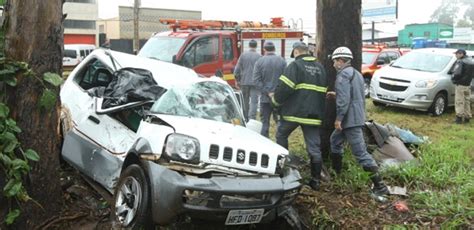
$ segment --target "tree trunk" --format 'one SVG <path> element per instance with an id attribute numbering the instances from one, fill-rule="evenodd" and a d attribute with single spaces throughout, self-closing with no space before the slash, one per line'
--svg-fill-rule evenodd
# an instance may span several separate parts
<path id="1" fill-rule="evenodd" d="M 41 80 L 46 72 L 56 73 L 61 75 L 62 71 L 63 29 L 63 17 L 62 8 L 63 0 L 8 0 L 5 9 L 5 56 L 9 59 L 28 63 L 35 76 L 17 75 L 18 82 L 16 87 L 7 87 L 7 103 L 11 110 L 11 115 L 23 131 L 18 135 L 23 149 L 32 148 L 40 155 L 40 161 L 33 164 L 29 177 L 24 182 L 29 195 L 43 207 L 30 201 L 25 204 L 21 204 L 21 215 L 13 228 L 24 229 L 31 229 L 52 216 L 59 214 L 63 203 L 62 192 L 59 177 L 59 157 L 60 138 L 58 134 L 59 104 L 59 96 L 54 108 L 47 110 L 39 107 L 39 100 L 45 88 Z"/>
<path id="2" fill-rule="evenodd" d="M 332 60 L 328 57 L 338 46 L 346 46 L 352 51 L 354 58 L 352 62 L 353 67 L 360 71 L 361 65 L 362 34 L 361 15 L 361 0 L 317 0 L 317 14 L 316 12 L 317 30 L 316 49 L 317 57 L 326 69 L 329 81 L 329 90 L 334 90 L 334 86 L 336 74 Z M 321 146 L 323 154 L 330 153 L 330 148 L 329 138 L 334 128 L 334 123 L 336 115 L 336 111 L 335 100 L 328 99 L 326 102 L 326 113 L 324 125 L 321 137 Z"/>

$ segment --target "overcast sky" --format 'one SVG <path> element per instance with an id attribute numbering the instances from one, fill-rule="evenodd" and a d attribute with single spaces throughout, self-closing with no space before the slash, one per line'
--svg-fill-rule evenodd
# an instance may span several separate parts
<path id="1" fill-rule="evenodd" d="M 239 21 L 260 21 L 268 24 L 271 17 L 283 17 L 287 23 L 290 19 L 297 21 L 300 17 L 303 21 L 303 27 L 306 32 L 314 33 L 315 27 L 316 0 L 290 0 L 286 1 L 266 0 L 240 0 L 236 1 L 210 0 L 141 0 L 141 6 L 144 7 L 191 10 L 201 11 L 203 19 Z M 417 23 L 426 23 L 435 9 L 440 5 L 441 0 L 399 0 L 399 17 L 396 25 L 391 26 L 377 25 L 377 29 L 395 31 L 403 28 L 404 24 Z M 98 0 L 99 8 L 99 18 L 109 18 L 118 16 L 118 5 L 133 6 L 133 0 Z"/>

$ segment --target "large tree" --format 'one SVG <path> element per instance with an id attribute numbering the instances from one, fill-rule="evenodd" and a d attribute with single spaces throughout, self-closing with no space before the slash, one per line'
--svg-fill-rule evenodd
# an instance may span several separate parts
<path id="1" fill-rule="evenodd" d="M 453 25 L 456 20 L 459 19 L 458 14 L 460 7 L 460 1 L 458 0 L 442 0 L 441 5 L 435 10 L 431 16 L 431 22 L 444 23 L 444 24 Z"/>
<path id="2" fill-rule="evenodd" d="M 317 57 L 326 69 L 329 81 L 329 90 L 334 90 L 336 72 L 333 66 L 333 61 L 328 57 L 338 46 L 346 46 L 352 51 L 354 58 L 352 65 L 360 71 L 361 65 L 362 34 L 361 15 L 361 0 L 342 1 L 340 0 L 317 0 L 317 11 L 316 15 L 317 27 L 316 49 Z M 326 114 L 324 127 L 322 135 L 322 148 L 324 154 L 330 152 L 329 145 L 329 136 L 334 129 L 335 113 L 335 99 L 328 99 L 326 103 Z"/>
<path id="3" fill-rule="evenodd" d="M 59 100 L 54 101 L 54 95 L 58 97 L 57 90 L 43 80 L 43 75 L 48 72 L 60 74 L 62 70 L 63 30 L 63 17 L 62 8 L 63 0 L 7 0 L 4 11 L 5 21 L 4 25 L 5 35 L 5 55 L 8 59 L 21 62 L 27 62 L 34 74 L 17 74 L 17 83 L 15 87 L 6 85 L 6 103 L 10 109 L 10 116 L 17 121 L 18 126 L 23 130 L 17 135 L 22 148 L 32 148 L 40 155 L 40 161 L 33 164 L 30 172 L 23 182 L 29 195 L 33 200 L 20 204 L 21 214 L 14 228 L 21 229 L 31 229 L 54 215 L 58 215 L 63 203 L 59 177 L 59 161 L 58 156 L 60 144 L 60 139 L 58 134 Z M 43 104 L 48 100 L 53 106 L 40 106 L 40 100 Z M 11 207 L 0 205 L 1 212 Z M 9 206 L 18 204 L 13 202 Z"/>

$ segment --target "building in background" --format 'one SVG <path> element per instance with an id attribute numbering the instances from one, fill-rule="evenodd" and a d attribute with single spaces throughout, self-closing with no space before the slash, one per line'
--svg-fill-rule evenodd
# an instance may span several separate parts
<path id="1" fill-rule="evenodd" d="M 64 44 L 87 44 L 98 45 L 98 31 L 96 26 L 98 15 L 98 7 L 97 0 L 66 0 L 63 6 L 63 13 L 67 15 L 64 22 Z"/>
<path id="2" fill-rule="evenodd" d="M 404 29 L 399 31 L 398 36 L 398 45 L 402 47 L 412 47 L 414 41 L 416 42 L 423 39 L 432 41 L 445 40 L 448 38 L 446 35 L 448 31 L 452 31 L 454 29 L 451 25 L 439 23 L 426 23 L 424 24 L 410 24 L 406 25 Z"/>
<path id="3" fill-rule="evenodd" d="M 133 34 L 134 30 L 133 11 L 133 7 L 127 6 L 119 6 L 119 10 L 118 17 L 107 19 L 97 20 L 98 28 L 100 39 L 99 44 L 102 46 L 106 46 L 114 50 L 130 53 L 133 53 Z M 139 10 L 139 28 L 140 48 L 144 43 L 145 41 L 151 37 L 153 33 L 169 30 L 169 27 L 160 23 L 158 19 L 165 18 L 187 20 L 202 20 L 202 12 L 200 11 L 166 9 L 152 8 L 145 8 L 141 7 Z"/>

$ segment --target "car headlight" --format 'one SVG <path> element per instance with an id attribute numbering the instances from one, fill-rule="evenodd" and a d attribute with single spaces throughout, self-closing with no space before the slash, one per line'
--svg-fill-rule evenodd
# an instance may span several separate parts
<path id="1" fill-rule="evenodd" d="M 172 160 L 183 161 L 191 163 L 198 163 L 200 156 L 200 148 L 198 140 L 192 137 L 180 134 L 170 134 L 167 139 L 166 143 L 165 150 L 166 155 L 172 159 Z"/>
<path id="2" fill-rule="evenodd" d="M 424 80 L 418 81 L 415 85 L 415 87 L 420 88 L 431 88 L 435 87 L 438 81 L 438 80 L 431 79 L 429 80 Z"/>

